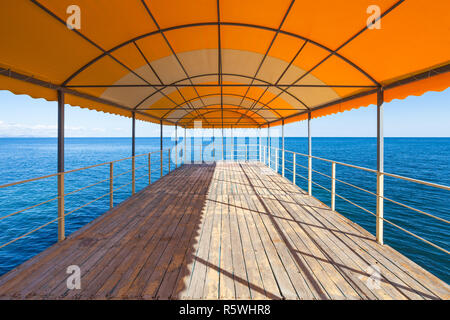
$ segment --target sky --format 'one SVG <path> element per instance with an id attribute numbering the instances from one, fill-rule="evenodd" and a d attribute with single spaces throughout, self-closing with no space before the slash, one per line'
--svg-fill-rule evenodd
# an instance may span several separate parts
<path id="1" fill-rule="evenodd" d="M 384 104 L 385 137 L 450 137 L 450 88 L 442 92 L 429 92 L 419 97 L 411 96 L 403 100 L 397 100 Z M 47 101 L 43 99 L 34 99 L 25 95 L 15 95 L 7 91 L 0 90 L 0 137 L 57 137 L 57 103 Z M 131 133 L 131 119 L 76 107 L 66 106 L 66 137 L 129 137 Z M 311 120 L 312 137 L 376 137 L 376 106 L 370 106 Z M 144 137 L 159 136 L 159 125 L 141 121 L 137 121 L 136 130 L 136 137 Z M 285 136 L 302 137 L 307 136 L 307 128 L 306 121 L 285 125 Z M 172 134 L 172 128 L 168 127 L 164 129 L 164 136 Z"/>

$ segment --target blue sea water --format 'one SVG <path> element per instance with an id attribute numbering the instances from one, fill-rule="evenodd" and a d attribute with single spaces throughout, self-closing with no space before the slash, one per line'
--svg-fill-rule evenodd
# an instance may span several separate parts
<path id="1" fill-rule="evenodd" d="M 385 171 L 391 173 L 450 186 L 450 138 L 385 138 Z M 0 138 L 0 185 L 55 173 L 56 169 L 57 151 L 56 138 Z M 131 153 L 131 138 L 67 138 L 66 142 L 65 167 L 66 171 L 92 165 L 129 157 Z M 392 178 L 385 177 L 385 196 L 405 204 L 450 221 L 448 206 L 450 192 Z M 312 138 L 313 155 L 368 168 L 376 169 L 376 138 Z M 385 242 L 448 283 L 450 279 L 448 255 L 390 225 L 385 222 Z M 385 200 L 385 218 L 447 250 L 450 249 L 450 226 L 445 223 L 389 202 Z M 54 177 L 0 190 L 0 218 L 57 196 L 57 181 Z M 57 223 L 51 224 L 5 247 L 0 249 L 0 276 L 55 243 L 57 239 Z M 57 214 L 57 201 L 52 201 L 43 205 L 0 220 L 0 246 L 56 218 Z M 102 214 L 109 209 L 109 197 L 107 196 L 66 217 L 66 234 L 70 234 Z M 66 175 L 66 194 L 109 177 L 109 166 L 102 166 Z M 336 201 L 336 210 L 370 232 L 375 234 L 375 217 L 338 197 Z M 372 173 L 337 165 L 337 178 L 376 193 L 376 176 Z M 71 211 L 109 192 L 109 180 L 66 197 L 66 213 Z M 376 211 L 375 196 L 338 182 L 336 186 L 337 193 L 372 212 Z M 136 138 L 136 155 L 159 150 L 159 138 Z M 147 156 L 136 159 L 137 174 L 136 191 L 148 185 L 147 168 Z M 286 138 L 286 149 L 307 154 L 307 138 Z M 131 184 L 114 192 L 114 203 L 117 204 L 131 196 Z M 329 206 L 331 193 L 313 184 L 313 195 Z M 313 169 L 331 176 L 331 163 L 313 159 Z M 159 154 L 153 154 L 152 159 L 152 182 L 160 177 Z M 131 159 L 114 164 L 114 174 L 118 175 L 131 169 Z M 313 181 L 331 190 L 331 179 L 314 172 Z M 131 173 L 115 178 L 113 187 L 117 188 L 131 182 Z M 286 176 L 291 180 L 292 155 L 286 152 Z M 297 176 L 297 184 L 306 191 L 308 182 Z M 307 167 L 307 160 L 297 155 L 297 164 Z M 297 174 L 307 177 L 307 170 L 298 165 Z M 168 137 L 164 142 L 164 148 L 174 145 Z M 164 161 L 164 174 L 168 172 L 168 161 Z M 211 142 L 205 139 L 203 143 L 205 147 Z"/>

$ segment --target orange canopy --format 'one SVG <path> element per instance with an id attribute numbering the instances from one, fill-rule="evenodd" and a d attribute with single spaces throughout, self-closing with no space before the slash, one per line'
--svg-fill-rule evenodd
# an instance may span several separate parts
<path id="1" fill-rule="evenodd" d="M 53 101 L 57 100 L 57 90 L 64 91 L 67 104 L 125 116 L 135 114 L 137 119 L 191 128 L 195 121 L 202 121 L 203 127 L 262 127 L 306 119 L 309 112 L 313 118 L 376 103 L 376 93 L 382 87 L 385 102 L 430 91 L 442 91 L 450 85 L 449 58 L 450 0 L 348 0 L 344 1 L 324 0 L 98 0 L 6 0 L 0 2 L 0 89 Z M 66 23 L 78 13 L 70 8 L 71 4 L 79 7 L 79 29 L 69 29 Z"/>

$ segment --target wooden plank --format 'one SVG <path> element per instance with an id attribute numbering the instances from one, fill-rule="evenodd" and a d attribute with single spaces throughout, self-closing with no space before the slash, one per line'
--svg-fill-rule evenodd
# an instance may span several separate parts
<path id="1" fill-rule="evenodd" d="M 248 271 L 242 241 L 242 234 L 238 219 L 238 209 L 236 205 L 235 199 L 240 192 L 238 189 L 236 193 L 228 196 L 228 203 L 230 218 L 230 226 L 232 253 L 233 266 L 236 295 L 236 299 L 245 299 L 247 300 L 251 298 L 250 287 L 250 282 L 248 276 Z M 239 214 L 241 214 L 241 210 Z"/>
<path id="2" fill-rule="evenodd" d="M 209 268 L 209 264 L 216 267 L 218 264 L 218 259 L 211 262 L 210 253 L 210 246 L 213 246 L 219 239 L 216 234 L 219 233 L 214 229 L 216 228 L 215 221 L 217 221 L 217 216 L 215 199 L 211 194 L 207 203 L 206 216 L 202 228 L 204 230 L 197 246 L 197 252 L 193 260 L 192 268 L 189 285 L 181 294 L 181 297 L 185 299 L 199 299 L 203 297 L 204 293 L 205 282 L 210 276 L 208 273 L 216 274 L 218 271 L 213 268 Z M 218 295 L 218 290 L 211 289 L 211 295 L 215 297 L 212 299 L 217 299 Z M 218 275 L 216 280 L 212 282 L 218 289 Z"/>
<path id="3" fill-rule="evenodd" d="M 422 286 L 412 277 L 401 269 L 382 253 L 380 252 L 384 247 L 375 243 L 375 238 L 371 241 L 362 241 L 362 239 L 346 228 L 345 224 L 342 223 L 338 224 L 340 230 L 348 232 L 346 232 L 347 237 L 341 237 L 348 245 L 353 246 L 359 249 L 361 253 L 370 263 L 379 265 L 382 275 L 399 291 L 404 295 L 411 299 L 434 299 L 438 297 Z M 315 207 L 314 211 L 318 213 L 315 217 L 319 218 L 328 213 L 326 209 L 319 209 L 319 207 Z M 325 223 L 329 223 L 331 227 L 336 228 L 336 223 L 334 219 L 336 215 L 327 218 Z M 368 243 L 373 243 L 373 246 L 368 246 Z"/>
<path id="4" fill-rule="evenodd" d="M 239 195 L 239 203 L 242 208 L 242 215 L 238 215 L 242 228 L 242 239 L 245 244 L 244 249 L 247 264 L 248 276 L 250 283 L 250 288 L 253 299 L 261 299 L 265 298 L 274 299 L 281 299 L 282 297 L 280 292 L 268 258 L 251 215 L 251 208 L 247 201 L 248 200 L 245 195 Z"/>
<path id="5" fill-rule="evenodd" d="M 372 299 L 374 294 L 378 299 L 404 299 L 405 297 L 395 290 L 388 284 L 381 281 L 379 287 L 371 287 L 367 281 L 370 276 L 367 270 L 372 265 L 367 261 L 352 247 L 347 246 L 341 242 L 342 237 L 334 235 L 331 229 L 325 227 L 316 221 L 311 214 L 302 214 L 301 216 L 297 215 L 297 219 L 306 224 L 305 228 L 317 244 L 321 247 L 323 252 L 327 255 L 328 259 L 340 268 L 341 272 L 346 275 L 349 282 L 362 293 Z M 297 207 L 290 212 L 308 212 L 308 206 Z"/>
<path id="6" fill-rule="evenodd" d="M 72 250 L 76 249 L 76 244 L 75 247 L 73 242 L 80 243 L 81 248 L 86 243 L 86 239 L 96 239 L 87 237 L 85 232 L 81 233 L 76 233 L 63 242 L 64 246 L 57 245 L 57 250 L 54 251 L 50 248 L 51 253 L 41 259 L 29 268 L 25 269 L 23 273 L 8 284 L 1 287 L 0 290 L 10 291 L 13 290 L 23 296 L 22 290 L 24 290 L 22 284 L 34 289 L 33 285 L 39 284 L 42 278 L 50 276 L 51 278 L 55 273 L 55 268 L 60 267 L 60 270 L 56 271 L 56 274 L 65 279 L 67 276 L 64 269 L 69 265 L 63 265 L 61 266 L 56 262 L 65 257 L 70 259 L 73 254 Z M 120 208 L 124 207 L 118 207 L 112 211 L 110 216 L 100 217 L 98 223 L 91 223 L 92 230 L 98 231 L 102 224 L 101 222 L 106 220 L 107 222 L 113 216 L 115 217 L 120 216 Z M 96 243 L 98 241 L 94 241 L 92 247 L 97 248 Z M 67 252 L 68 254 L 64 256 L 61 255 L 62 252 Z M 119 229 L 114 229 L 115 233 L 117 233 Z M 23 292 L 28 294 L 28 291 Z"/>
<path id="7" fill-rule="evenodd" d="M 236 297 L 236 294 L 234 280 L 234 273 L 232 256 L 233 248 L 231 243 L 231 239 L 229 211 L 230 211 L 227 202 L 228 195 L 224 194 L 219 196 L 220 205 L 221 209 L 221 231 L 220 254 L 220 261 L 219 266 L 220 270 L 219 277 L 219 299 L 232 299 Z"/>

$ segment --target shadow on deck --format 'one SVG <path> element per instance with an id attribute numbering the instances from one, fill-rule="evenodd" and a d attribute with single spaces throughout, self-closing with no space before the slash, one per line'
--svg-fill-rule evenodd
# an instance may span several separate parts
<path id="1" fill-rule="evenodd" d="M 0 298 L 53 299 L 345 299 L 449 299 L 449 286 L 388 246 L 379 246 L 371 234 L 325 206 L 282 177 L 258 163 L 219 162 L 215 164 L 185 165 L 169 174 L 70 236 L 66 241 L 57 244 L 0 278 Z M 66 271 L 71 264 L 81 268 L 81 290 L 69 290 L 66 283 L 68 275 Z"/>

